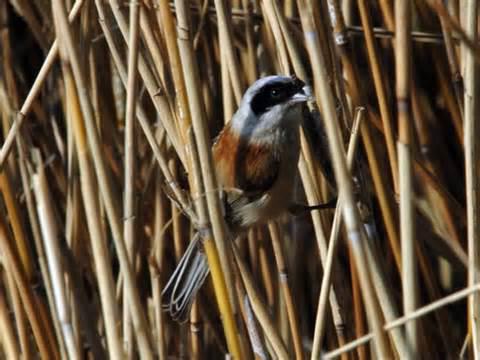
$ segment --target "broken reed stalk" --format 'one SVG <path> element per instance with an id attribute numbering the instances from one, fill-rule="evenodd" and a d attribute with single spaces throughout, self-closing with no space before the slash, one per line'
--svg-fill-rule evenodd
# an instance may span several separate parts
<path id="1" fill-rule="evenodd" d="M 244 352 L 241 348 L 237 328 L 233 314 L 234 295 L 233 286 L 233 280 L 226 243 L 229 240 L 225 231 L 224 222 L 220 208 L 220 203 L 211 152 L 207 135 L 206 122 L 202 103 L 200 97 L 197 65 L 193 56 L 192 40 L 190 36 L 190 24 L 186 4 L 181 0 L 176 0 L 175 4 L 177 12 L 178 44 L 182 62 L 182 66 L 190 109 L 192 116 L 192 123 L 201 169 L 202 180 L 206 203 L 208 210 L 208 217 L 199 219 L 199 224 L 205 235 L 203 243 L 207 257 L 214 285 L 217 300 L 222 318 L 229 351 L 234 358 L 241 359 Z M 209 225 L 210 221 L 213 237 Z"/>
<path id="2" fill-rule="evenodd" d="M 479 149 L 478 136 L 479 129 L 477 116 L 478 112 L 478 75 L 477 71 L 478 67 L 475 61 L 475 53 L 469 48 L 465 48 L 463 52 L 464 56 L 463 63 L 465 67 L 464 82 L 464 128 L 466 205 L 467 221 L 468 255 L 468 285 L 472 286 L 480 281 L 480 277 L 477 270 L 480 266 L 480 247 L 479 243 L 480 229 L 480 214 L 478 193 L 479 189 L 478 172 L 478 153 Z M 471 334 L 473 355 L 475 359 L 480 359 L 480 323 L 478 316 L 480 309 L 480 295 L 475 293 L 469 297 L 468 308 L 469 330 Z M 465 24 L 466 34 L 476 42 L 478 31 L 478 1 L 470 0 L 465 3 Z"/>
<path id="3" fill-rule="evenodd" d="M 398 115 L 399 136 L 397 144 L 397 149 L 399 160 L 398 165 L 400 200 L 400 219 L 402 262 L 402 285 L 404 314 L 407 315 L 415 310 L 417 302 L 417 280 L 415 246 L 415 225 L 412 163 L 411 108 L 410 96 L 411 82 L 411 64 L 410 60 L 411 40 L 409 36 L 411 27 L 411 1 L 395 1 L 395 26 L 396 34 L 395 43 L 396 65 L 396 91 Z M 416 321 L 410 321 L 406 327 L 406 338 L 409 350 L 408 358 L 414 359 L 419 356 L 417 325 Z"/>
<path id="4" fill-rule="evenodd" d="M 126 93 L 125 127 L 124 148 L 125 158 L 124 177 L 123 222 L 124 220 L 123 234 L 126 247 L 129 258 L 130 264 L 135 264 L 135 254 L 134 252 L 136 239 L 136 195 L 135 182 L 137 173 L 136 166 L 135 117 L 137 98 L 137 70 L 139 46 L 139 30 L 140 6 L 137 0 L 131 0 L 129 14 L 130 14 L 129 29 L 128 54 L 128 69 Z M 126 300 L 128 296 L 124 296 L 123 307 L 123 332 L 125 352 L 130 359 L 133 355 L 134 347 L 132 326 L 129 311 L 130 303 Z M 124 282 L 125 287 L 124 292 L 127 293 L 126 283 Z"/>
<path id="5" fill-rule="evenodd" d="M 418 261 L 420 265 L 420 268 L 427 284 L 427 289 L 429 293 L 431 298 L 434 299 L 438 297 L 439 295 L 438 289 L 432 284 L 432 274 L 427 265 L 425 265 L 426 258 L 424 254 L 421 252 L 419 247 L 417 243 L 415 243 L 416 247 L 416 256 L 418 257 Z M 392 242 L 392 247 L 394 250 L 397 246 L 393 246 L 398 241 Z M 442 80 L 442 74 L 441 70 L 439 73 L 439 76 Z M 380 204 L 382 204 L 382 197 L 380 197 Z M 443 335 L 442 327 L 440 327 L 440 331 Z M 394 255 L 398 253 L 397 251 L 394 251 Z M 441 323 L 445 323 L 445 321 L 440 321 Z M 451 102 L 446 101 L 449 105 Z M 437 312 L 436 314 L 438 317 L 439 315 Z M 392 234 L 396 237 L 395 233 Z M 448 100 L 451 97 L 447 97 Z M 435 64 L 437 63 L 435 60 Z M 389 237 L 390 239 L 393 237 Z"/>
<path id="6" fill-rule="evenodd" d="M 63 61 L 65 65 L 64 70 L 67 74 L 72 74 L 71 80 L 74 80 L 75 88 L 71 93 L 74 99 L 78 98 L 81 109 L 76 119 L 79 123 L 77 130 L 82 131 L 83 125 L 85 128 L 101 194 L 111 229 L 123 278 L 125 282 L 128 297 L 126 299 L 130 306 L 132 319 L 134 325 L 137 342 L 141 355 L 147 359 L 152 358 L 150 337 L 144 312 L 141 304 L 132 269 L 120 228 L 118 212 L 114 204 L 113 196 L 96 127 L 91 104 L 87 96 L 87 89 L 84 76 L 79 61 L 78 52 L 74 44 L 64 7 L 59 0 L 52 3 L 56 22 L 57 37 L 61 34 L 60 41 L 63 41 Z M 115 329 L 115 321 L 113 317 L 108 320 L 113 321 L 110 325 L 110 344 L 117 348 L 119 339 Z M 115 306 L 112 297 L 110 305 L 115 315 Z M 114 284 L 110 284 L 107 291 L 111 297 L 110 291 L 114 288 L 109 288 Z M 89 166 L 85 161 L 84 170 Z M 95 225 L 92 221 L 90 227 Z M 105 307 L 104 312 L 109 313 Z M 100 227 L 94 231 L 100 231 Z M 92 240 L 98 237 L 92 236 Z"/>
<path id="7" fill-rule="evenodd" d="M 0 175 L 0 188 L 7 213 L 1 215 L 8 216 L 16 249 L 18 253 L 29 284 L 32 285 L 35 280 L 33 259 L 30 246 L 28 246 L 27 236 L 20 212 L 20 202 L 12 185 L 12 179 L 17 178 L 19 170 L 23 176 L 25 168 L 18 165 L 12 156 L 3 168 Z M 6 26 L 0 29 L 0 42 L 2 46 L 1 54 L 3 67 L 0 67 L 3 77 L 0 87 L 0 117 L 3 118 L 4 134 L 8 131 L 13 108 L 17 108 L 20 103 L 19 84 L 13 61 L 13 45 L 10 39 L 10 28 Z M 28 331 L 28 326 L 24 308 L 21 303 L 19 289 L 15 283 L 12 275 L 6 270 L 4 282 L 9 289 L 9 297 L 16 321 L 16 327 L 18 334 L 22 355 L 26 357 L 32 356 L 30 337 Z M 6 1 L 0 4 L 0 23 L 8 25 L 10 19 Z M 47 341 L 53 344 L 53 331 L 49 319 L 40 319 L 44 321 Z M 36 297 L 40 315 L 45 315 L 45 309 L 40 298 Z M 61 349 L 63 344 L 57 322 L 55 322 L 55 330 Z M 46 280 L 47 293 L 50 300 L 53 296 Z M 54 308 L 50 307 L 52 316 L 56 320 Z M 17 145 L 21 142 L 17 137 Z M 53 301 L 48 302 L 51 306 Z"/>

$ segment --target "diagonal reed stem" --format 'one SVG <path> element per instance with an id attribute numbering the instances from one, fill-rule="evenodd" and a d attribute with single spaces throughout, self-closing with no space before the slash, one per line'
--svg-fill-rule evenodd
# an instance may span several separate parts
<path id="1" fill-rule="evenodd" d="M 332 285 L 331 278 L 339 237 L 340 227 L 342 223 L 341 212 L 342 201 L 340 197 L 338 200 L 332 225 L 326 258 L 318 303 L 312 350 L 312 359 L 319 358 L 326 325 L 326 310 L 327 302 Z M 364 110 L 362 107 L 357 113 L 353 123 L 351 135 L 347 153 L 347 161 L 351 170 L 359 138 L 359 129 L 363 118 Z"/>

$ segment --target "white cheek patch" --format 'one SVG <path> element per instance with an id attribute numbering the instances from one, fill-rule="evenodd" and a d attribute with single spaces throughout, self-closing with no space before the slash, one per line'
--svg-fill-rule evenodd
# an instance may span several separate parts
<path id="1" fill-rule="evenodd" d="M 292 106 L 289 104 L 278 104 L 269 109 L 269 110 L 260 116 L 255 115 L 251 110 L 242 107 L 236 112 L 231 121 L 231 129 L 236 132 L 239 136 L 245 136 L 255 141 L 269 142 L 279 130 L 287 129 L 299 125 L 301 118 L 300 106 Z"/>

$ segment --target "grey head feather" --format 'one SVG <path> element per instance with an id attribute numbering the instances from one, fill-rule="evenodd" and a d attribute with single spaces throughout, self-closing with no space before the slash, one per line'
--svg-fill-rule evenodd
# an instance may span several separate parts
<path id="1" fill-rule="evenodd" d="M 277 131 L 293 127 L 294 128 L 299 125 L 301 118 L 300 104 L 309 98 L 303 92 L 304 83 L 295 77 L 279 75 L 271 75 L 258 80 L 249 87 L 243 97 L 239 108 L 232 118 L 231 125 L 232 129 L 242 136 L 248 136 L 258 140 L 267 139 Z"/>

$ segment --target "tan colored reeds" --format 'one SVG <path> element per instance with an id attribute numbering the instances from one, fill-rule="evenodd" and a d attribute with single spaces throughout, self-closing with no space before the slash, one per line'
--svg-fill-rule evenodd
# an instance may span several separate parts
<path id="1" fill-rule="evenodd" d="M 472 49 L 468 48 L 462 53 L 464 54 L 463 63 L 465 67 L 464 120 L 466 197 L 467 227 L 468 249 L 468 283 L 470 287 L 478 282 L 478 268 L 480 264 L 480 249 L 478 245 L 480 226 L 478 189 L 479 185 L 478 180 L 478 133 L 479 129 L 477 120 L 478 114 L 478 67 L 475 63 L 475 53 Z M 472 345 L 472 351 L 475 359 L 480 358 L 480 325 L 477 315 L 480 310 L 480 297 L 475 293 L 469 297 L 469 332 L 471 333 Z M 465 23 L 466 35 L 475 41 L 478 37 L 478 3 L 475 1 L 468 1 L 465 5 Z"/>
<path id="2" fill-rule="evenodd" d="M 479 344 L 478 158 L 478 28 L 477 0 L 353 1 L 270 0 L 160 1 L 152 0 L 72 2 L 68 20 L 64 1 L 0 1 L 0 122 L 2 138 L 0 158 L 0 357 L 15 358 L 221 358 L 228 354 L 235 359 L 374 358 L 478 358 Z M 306 121 L 301 128 L 301 154 L 299 164 L 291 164 L 292 174 L 299 177 L 296 201 L 314 205 L 339 197 L 336 211 L 316 211 L 297 217 L 287 216 L 257 227 L 234 242 L 226 228 L 210 148 L 215 136 L 236 111 L 246 87 L 260 76 L 277 73 L 297 75 L 311 87 L 316 100 L 307 107 L 316 117 L 313 126 Z M 212 275 L 198 295 L 186 325 L 176 324 L 162 308 L 161 290 L 195 231 L 200 231 Z"/>

